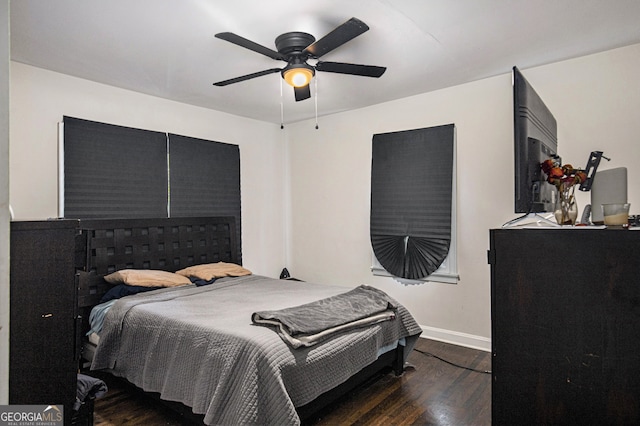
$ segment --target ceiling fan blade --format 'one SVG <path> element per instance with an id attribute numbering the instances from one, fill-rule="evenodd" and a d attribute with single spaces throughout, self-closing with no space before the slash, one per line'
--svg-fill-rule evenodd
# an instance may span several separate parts
<path id="1" fill-rule="evenodd" d="M 351 18 L 351 19 L 339 26 L 329 33 L 304 49 L 303 53 L 308 53 L 313 57 L 318 58 L 367 31 L 369 28 L 365 23 L 356 18 Z"/>
<path id="2" fill-rule="evenodd" d="M 247 39 L 230 32 L 223 32 L 221 33 L 215 34 L 215 37 L 232 43 L 245 48 L 277 60 L 286 60 L 286 58 L 278 52 Z"/>
<path id="3" fill-rule="evenodd" d="M 306 86 L 300 87 L 294 87 L 295 99 L 297 101 L 301 101 L 307 99 L 311 97 L 311 93 L 309 85 L 307 84 Z"/>
<path id="4" fill-rule="evenodd" d="M 362 76 L 373 77 L 377 78 L 383 75 L 386 70 L 386 67 L 373 66 L 369 65 L 362 65 L 345 63 L 335 62 L 318 62 L 314 68 L 318 71 L 329 72 Z"/>
<path id="5" fill-rule="evenodd" d="M 278 72 L 282 71 L 279 67 L 266 70 L 246 75 L 230 79 L 214 83 L 212 85 L 219 86 L 224 86 L 244 81 L 258 77 Z"/>

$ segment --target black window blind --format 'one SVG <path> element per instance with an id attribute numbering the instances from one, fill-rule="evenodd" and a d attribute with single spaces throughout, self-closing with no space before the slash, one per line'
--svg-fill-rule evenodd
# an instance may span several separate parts
<path id="1" fill-rule="evenodd" d="M 64 116 L 64 216 L 68 218 L 120 218 L 167 217 L 167 193 L 166 134 L 162 133 L 102 123 Z"/>
<path id="2" fill-rule="evenodd" d="M 370 234 L 373 251 L 380 264 L 392 275 L 409 279 L 418 279 L 426 277 L 438 269 L 448 254 L 451 240 L 451 215 L 454 142 L 454 124 L 435 127 L 374 135 L 372 145 L 371 206 Z"/>

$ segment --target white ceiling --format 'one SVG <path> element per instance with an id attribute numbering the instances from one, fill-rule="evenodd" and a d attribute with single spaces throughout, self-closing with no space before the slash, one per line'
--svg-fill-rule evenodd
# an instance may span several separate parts
<path id="1" fill-rule="evenodd" d="M 229 31 L 275 50 L 274 37 L 289 31 L 304 31 L 320 38 L 351 17 L 356 17 L 368 24 L 370 30 L 324 56 L 321 60 L 385 66 L 388 70 L 380 79 L 317 72 L 318 95 L 307 100 L 295 103 L 292 88 L 283 83 L 284 122 L 289 123 L 314 117 L 316 101 L 319 116 L 363 107 L 509 72 L 514 64 L 523 69 L 640 42 L 640 0 L 316 0 L 312 1 L 274 0 L 15 0 L 10 3 L 11 60 L 114 86 L 268 122 L 281 123 L 281 78 L 278 73 L 223 87 L 212 86 L 215 82 L 286 64 L 213 37 L 216 33 Z"/>

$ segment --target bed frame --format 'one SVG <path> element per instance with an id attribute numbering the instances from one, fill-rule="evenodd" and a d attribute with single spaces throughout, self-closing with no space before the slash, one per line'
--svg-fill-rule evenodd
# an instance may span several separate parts
<path id="1" fill-rule="evenodd" d="M 192 265 L 222 261 L 242 264 L 240 242 L 236 239 L 235 217 L 194 217 L 186 218 L 80 220 L 81 233 L 86 237 L 86 253 L 76 253 L 85 259 L 84 266 L 78 273 L 78 307 L 83 319 L 82 331 L 89 330 L 88 318 L 91 308 L 97 304 L 110 287 L 104 280 L 104 276 L 120 269 L 159 269 L 173 272 Z M 396 350 L 387 353 L 336 388 L 321 395 L 313 401 L 296 409 L 301 419 L 308 419 L 367 381 L 379 375 L 381 371 L 388 372 L 390 367 L 399 376 L 403 371 L 403 346 L 399 345 Z M 168 403 L 151 394 L 165 405 L 191 421 L 202 423 L 203 416 L 194 415 L 189 408 L 177 403 Z"/>
<path id="2" fill-rule="evenodd" d="M 79 271 L 79 283 L 78 306 L 82 308 L 90 308 L 96 305 L 110 287 L 104 280 L 104 276 L 121 269 L 156 269 L 174 272 L 192 265 L 222 261 L 241 264 L 241 256 L 236 236 L 234 217 L 193 217 L 188 218 L 130 219 L 82 220 L 80 226 L 86 238 L 86 251 L 83 271 Z"/>

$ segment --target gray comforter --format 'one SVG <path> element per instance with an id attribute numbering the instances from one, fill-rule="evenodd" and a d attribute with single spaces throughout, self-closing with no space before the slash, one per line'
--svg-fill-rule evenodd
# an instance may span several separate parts
<path id="1" fill-rule="evenodd" d="M 201 287 L 188 286 L 154 291 L 121 299 L 108 312 L 91 369 L 108 369 L 147 391 L 160 393 L 163 399 L 181 402 L 191 407 L 195 413 L 205 414 L 205 424 L 300 424 L 295 407 L 304 405 L 326 391 L 333 388 L 376 359 L 380 352 L 405 337 L 409 352 L 421 330 L 415 321 L 402 305 L 397 304 L 396 319 L 342 333 L 331 339 L 308 348 L 292 349 L 271 329 L 251 324 L 251 316 L 254 312 L 280 309 L 312 302 L 345 292 L 346 288 L 272 279 L 253 275 L 245 277 L 221 279 L 212 285 Z"/>

